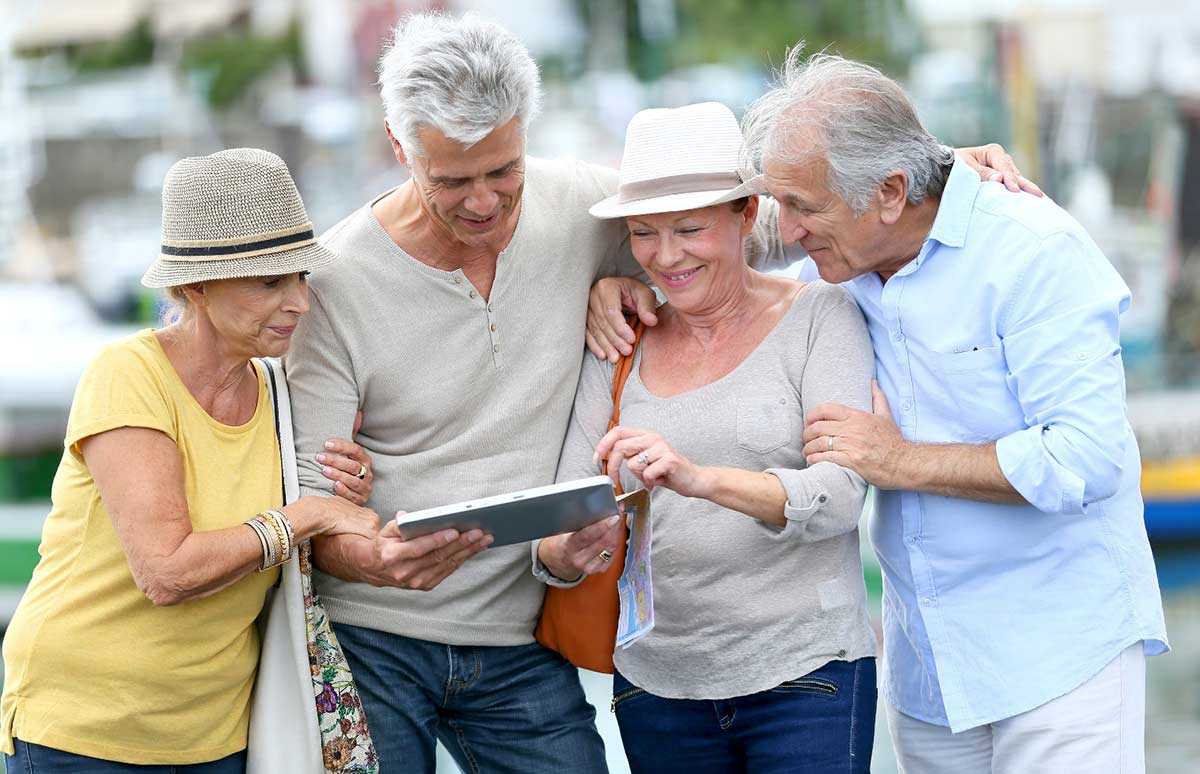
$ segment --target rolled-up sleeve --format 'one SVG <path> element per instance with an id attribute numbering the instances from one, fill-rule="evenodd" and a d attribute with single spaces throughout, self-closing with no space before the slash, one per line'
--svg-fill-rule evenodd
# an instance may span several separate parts
<path id="1" fill-rule="evenodd" d="M 1125 472 L 1122 468 L 1131 433 L 1125 414 L 1125 384 L 1119 337 L 1119 318 L 1131 302 L 1129 289 L 1093 242 L 1085 236 L 1062 232 L 1044 239 L 1016 289 L 1001 323 L 1002 346 L 1009 372 L 1028 427 L 998 439 L 996 449 L 999 465 L 1008 482 L 1030 503 L 1045 513 L 1083 513 L 1085 506 L 1114 495 Z"/>
<path id="2" fill-rule="evenodd" d="M 860 310 L 844 290 L 837 288 L 836 294 L 830 294 L 826 311 L 811 328 L 801 379 L 801 404 L 805 411 L 824 403 L 838 403 L 864 411 L 871 411 L 870 382 L 874 369 L 874 357 L 868 332 Z M 866 483 L 857 473 L 831 462 L 822 462 L 801 468 L 771 468 L 766 471 L 779 479 L 787 495 L 784 513 L 788 523 L 779 533 L 781 538 L 809 542 L 823 540 L 850 532 L 857 526 L 865 499 Z M 777 529 L 765 524 L 766 529 Z"/>

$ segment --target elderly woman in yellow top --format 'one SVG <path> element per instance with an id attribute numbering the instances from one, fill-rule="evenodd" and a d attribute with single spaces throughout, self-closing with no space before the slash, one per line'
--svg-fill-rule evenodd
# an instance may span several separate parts
<path id="1" fill-rule="evenodd" d="M 166 288 L 182 310 L 176 321 L 161 330 L 145 330 L 106 348 L 87 368 L 77 388 L 40 550 L 42 558 L 4 640 L 5 677 L 0 734 L 8 771 L 127 771 L 127 764 L 156 765 L 187 772 L 239 772 L 244 768 L 250 702 L 260 647 L 255 621 L 291 547 L 317 534 L 352 533 L 372 537 L 398 573 L 410 575 L 416 585 L 435 586 L 453 567 L 449 534 L 405 543 L 362 506 L 371 490 L 370 458 L 357 444 L 332 438 L 322 461 L 336 497 L 309 496 L 283 506 L 280 447 L 265 372 L 252 358 L 284 355 L 299 318 L 308 310 L 307 272 L 330 263 L 334 256 L 314 241 L 311 222 L 282 160 L 265 150 L 237 149 L 180 161 L 169 172 L 163 189 L 163 247 L 142 284 Z"/>

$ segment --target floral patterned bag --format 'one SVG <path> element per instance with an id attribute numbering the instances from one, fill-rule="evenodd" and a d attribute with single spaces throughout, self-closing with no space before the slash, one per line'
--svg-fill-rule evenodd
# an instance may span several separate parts
<path id="1" fill-rule="evenodd" d="M 299 564 L 304 599 L 308 654 L 322 746 L 322 757 L 326 771 L 350 774 L 377 774 L 379 770 L 377 753 L 371 739 L 363 707 L 347 662 L 324 610 L 312 589 L 309 541 L 304 541 L 299 550 Z"/>
<path id="2" fill-rule="evenodd" d="M 246 774 L 379 774 L 379 761 L 371 739 L 364 710 L 347 662 L 318 597 L 312 591 L 311 546 L 307 540 L 299 548 L 298 555 L 280 567 L 280 582 L 272 591 L 260 620 L 262 651 L 251 705 Z M 282 367 L 275 361 L 258 360 L 269 378 L 280 448 L 284 502 L 292 502 L 300 496 L 288 395 Z"/>

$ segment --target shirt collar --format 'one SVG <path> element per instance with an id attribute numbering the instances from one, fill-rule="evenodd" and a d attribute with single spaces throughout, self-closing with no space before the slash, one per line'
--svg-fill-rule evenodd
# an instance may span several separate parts
<path id="1" fill-rule="evenodd" d="M 980 176 L 963 161 L 956 159 L 953 164 L 939 202 L 938 211 L 928 236 L 928 240 L 936 241 L 948 247 L 961 247 L 965 245 L 967 232 L 975 201 L 982 184 Z"/>

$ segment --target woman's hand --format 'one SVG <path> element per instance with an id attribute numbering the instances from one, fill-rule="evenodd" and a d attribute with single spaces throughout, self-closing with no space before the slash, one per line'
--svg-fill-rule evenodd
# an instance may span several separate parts
<path id="1" fill-rule="evenodd" d="M 982 146 L 955 149 L 957 156 L 980 175 L 983 180 L 1000 182 L 1013 192 L 1024 191 L 1040 197 L 1044 195 L 1041 189 L 1031 181 L 1023 177 L 1018 170 L 1012 157 L 998 144 L 993 143 Z"/>
<path id="2" fill-rule="evenodd" d="M 373 510 L 355 505 L 347 499 L 309 494 L 280 509 L 292 524 L 299 541 L 315 535 L 325 535 L 329 536 L 351 534 L 374 539 L 379 532 L 380 519 Z"/>
<path id="3" fill-rule="evenodd" d="M 538 560 L 557 578 L 572 582 L 584 575 L 596 574 L 606 570 L 621 538 L 621 515 L 617 514 L 572 533 L 557 535 L 542 539 L 538 546 Z"/>
<path id="4" fill-rule="evenodd" d="M 322 475 L 334 482 L 330 488 L 334 494 L 344 498 L 357 505 L 365 505 L 369 499 L 373 488 L 373 464 L 372 459 L 365 449 L 353 441 L 337 438 L 326 440 L 325 447 L 326 451 L 317 455 L 316 460 L 322 466 Z M 356 415 L 351 437 L 357 435 L 362 423 L 363 414 L 360 410 Z"/>
<path id="5" fill-rule="evenodd" d="M 629 471 L 640 480 L 647 491 L 661 485 L 683 496 L 707 498 L 710 487 L 709 477 L 705 468 L 697 466 L 674 450 L 659 434 L 649 430 L 617 426 L 608 432 L 598 443 L 593 461 L 597 465 L 603 457 L 608 460 L 607 474 L 617 483 L 621 463 L 624 462 Z"/>
<path id="6" fill-rule="evenodd" d="M 657 324 L 657 318 L 654 312 L 657 300 L 652 290 L 642 282 L 628 277 L 610 277 L 601 279 L 590 290 L 585 339 L 588 349 L 598 358 L 616 363 L 620 356 L 631 353 L 635 333 L 625 320 L 623 312 L 637 313 L 645 325 L 650 326 Z"/>

